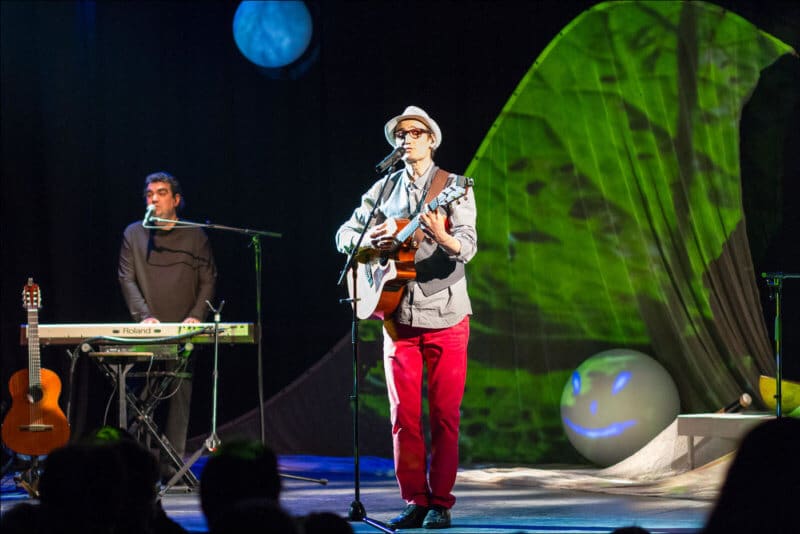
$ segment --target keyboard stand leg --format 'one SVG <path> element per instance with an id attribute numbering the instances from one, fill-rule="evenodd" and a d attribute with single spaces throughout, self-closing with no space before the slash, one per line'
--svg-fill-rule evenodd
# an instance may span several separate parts
<path id="1" fill-rule="evenodd" d="M 148 413 L 140 406 L 137 398 L 129 392 L 127 392 L 128 402 L 136 413 L 137 419 L 157 442 L 161 450 L 167 455 L 169 459 L 181 475 L 178 479 L 183 478 L 189 487 L 193 488 L 198 486 L 199 482 L 195 475 L 190 471 L 167 438 L 162 434 L 160 434 L 157 427 Z"/>
<path id="2" fill-rule="evenodd" d="M 185 478 L 188 474 L 194 477 L 193 473 L 189 470 L 194 463 L 207 451 L 212 452 L 222 443 L 214 432 L 205 441 L 202 447 L 195 452 L 181 467 L 160 491 L 158 497 L 160 499 L 174 486 L 181 477 Z"/>
<path id="3" fill-rule="evenodd" d="M 183 477 L 190 489 L 199 486 L 199 481 L 183 462 L 180 456 L 166 437 L 160 433 L 150 414 L 155 408 L 157 401 L 149 402 L 142 402 L 128 389 L 126 380 L 128 371 L 134 364 L 106 364 L 96 360 L 106 377 L 118 388 L 119 398 L 119 427 L 127 430 L 127 409 L 131 408 L 135 412 L 136 424 L 142 424 L 151 437 L 155 439 L 161 449 L 168 457 L 170 461 L 181 474 L 176 481 Z M 167 384 L 162 384 L 162 391 L 166 388 Z"/>
<path id="4" fill-rule="evenodd" d="M 127 404 L 126 400 L 127 386 L 127 374 L 134 364 L 128 364 L 118 363 L 116 364 L 109 364 L 109 368 L 113 368 L 113 372 L 111 372 L 111 376 L 116 385 L 118 392 L 118 427 L 122 429 L 127 429 Z"/>
<path id="5" fill-rule="evenodd" d="M 136 403 L 140 408 L 134 420 L 128 428 L 129 433 L 133 435 L 141 434 L 141 430 L 139 427 L 139 422 L 142 418 L 146 417 L 152 420 L 152 416 L 163 397 L 176 379 L 177 372 L 175 375 L 164 376 L 160 380 L 155 392 L 149 391 L 146 386 L 140 395 L 134 399 Z"/>

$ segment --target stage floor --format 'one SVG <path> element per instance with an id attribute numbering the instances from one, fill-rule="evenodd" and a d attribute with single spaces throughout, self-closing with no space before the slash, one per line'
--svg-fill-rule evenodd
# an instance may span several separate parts
<path id="1" fill-rule="evenodd" d="M 637 525 L 656 533 L 692 533 L 700 530 L 713 504 L 710 500 L 693 500 L 547 488 L 533 483 L 476 481 L 475 470 L 469 470 L 460 475 L 454 492 L 458 500 L 453 510 L 453 526 L 447 533 L 595 533 L 608 532 L 623 526 Z M 283 479 L 282 505 L 293 515 L 303 515 L 313 512 L 329 511 L 345 516 L 356 495 L 351 458 L 289 457 L 280 459 L 282 473 L 329 480 L 326 485 L 301 480 Z M 389 459 L 361 458 L 360 499 L 370 519 L 384 522 L 398 513 L 404 504 L 399 497 Z M 192 532 L 206 532 L 206 525 L 201 512 L 198 492 L 171 491 L 163 496 L 163 505 L 168 515 Z M 2 502 L 3 510 L 25 500 L 26 496 L 14 488 L 7 476 L 3 481 Z M 355 522 L 351 524 L 357 533 L 380 532 L 376 528 L 364 522 Z M 192 470 L 199 474 L 203 466 L 197 465 Z"/>

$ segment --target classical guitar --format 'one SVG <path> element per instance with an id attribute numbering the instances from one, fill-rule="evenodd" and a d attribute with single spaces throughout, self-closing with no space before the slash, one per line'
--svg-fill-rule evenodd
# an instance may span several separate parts
<path id="1" fill-rule="evenodd" d="M 401 299 L 407 283 L 415 278 L 414 256 L 417 247 L 412 238 L 420 225 L 419 219 L 420 215 L 448 205 L 465 196 L 473 183 L 472 179 L 459 176 L 455 182 L 441 191 L 434 199 L 426 204 L 413 219 L 396 219 L 396 225 L 393 248 L 385 251 L 367 247 L 361 248 L 356 255 L 355 273 L 351 270 L 348 280 L 348 291 L 351 299 L 357 298 L 357 316 L 361 319 L 382 319 L 394 312 Z"/>
<path id="2" fill-rule="evenodd" d="M 40 347 L 38 335 L 38 310 L 41 306 L 41 294 L 39 288 L 30 277 L 23 289 L 23 306 L 27 310 L 28 330 L 28 369 L 22 369 L 13 374 L 9 381 L 9 388 L 12 399 L 12 405 L 5 418 L 2 428 L 2 438 L 7 447 L 17 453 L 34 456 L 46 455 L 56 448 L 64 445 L 68 442 L 70 434 L 69 424 L 58 403 L 62 383 L 55 373 L 47 369 L 42 369 L 40 363 Z"/>

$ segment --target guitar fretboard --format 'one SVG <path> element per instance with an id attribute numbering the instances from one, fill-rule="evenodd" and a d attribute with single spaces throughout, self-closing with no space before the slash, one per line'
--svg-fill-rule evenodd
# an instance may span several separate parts
<path id="1" fill-rule="evenodd" d="M 419 218 L 421 214 L 431 212 L 443 206 L 447 205 L 453 201 L 467 194 L 467 189 L 473 185 L 473 179 L 461 176 L 456 176 L 454 183 L 444 189 L 440 194 L 424 206 L 395 237 L 396 243 L 404 243 L 409 239 L 420 226 Z"/>
<path id="2" fill-rule="evenodd" d="M 40 357 L 40 348 L 38 332 L 38 310 L 35 305 L 28 307 L 27 311 L 28 325 L 28 357 L 29 379 L 29 386 L 33 388 L 41 386 Z"/>

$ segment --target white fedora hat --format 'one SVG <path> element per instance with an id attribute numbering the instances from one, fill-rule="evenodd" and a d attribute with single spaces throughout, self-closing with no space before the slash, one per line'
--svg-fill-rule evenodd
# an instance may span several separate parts
<path id="1" fill-rule="evenodd" d="M 440 146 L 442 139 L 441 131 L 438 124 L 421 108 L 414 106 L 408 106 L 402 114 L 394 117 L 386 123 L 384 129 L 385 137 L 391 146 L 395 146 L 396 140 L 394 133 L 395 128 L 399 122 L 410 119 L 417 120 L 425 124 L 432 133 L 434 137 L 435 141 L 433 148 L 436 149 Z"/>

